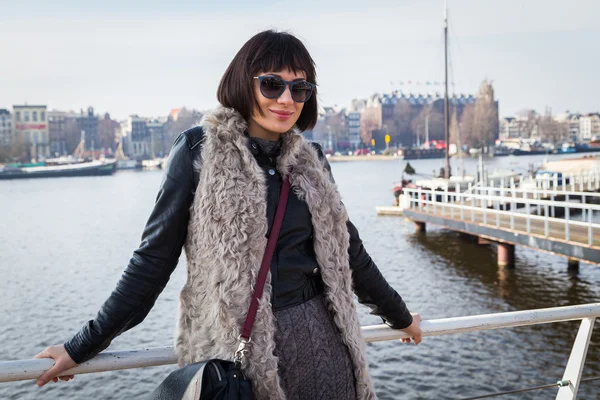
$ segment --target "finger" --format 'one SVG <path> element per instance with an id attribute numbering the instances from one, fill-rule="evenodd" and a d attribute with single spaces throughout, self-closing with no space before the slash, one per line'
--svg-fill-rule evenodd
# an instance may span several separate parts
<path id="1" fill-rule="evenodd" d="M 59 367 L 56 363 L 55 365 L 38 378 L 36 382 L 38 386 L 43 386 L 50 381 L 53 377 L 59 373 L 60 373 L 59 368 Z"/>
<path id="2" fill-rule="evenodd" d="M 413 337 L 413 338 L 415 345 L 419 344 L 422 340 L 422 336 L 417 336 Z"/>
<path id="3" fill-rule="evenodd" d="M 58 383 L 58 379 L 59 378 L 56 377 L 52 378 L 52 381 L 56 383 L 57 381 Z"/>

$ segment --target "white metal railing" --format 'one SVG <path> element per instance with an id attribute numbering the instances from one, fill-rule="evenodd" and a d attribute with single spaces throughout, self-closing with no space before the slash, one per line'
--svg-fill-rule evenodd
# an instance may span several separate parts
<path id="1" fill-rule="evenodd" d="M 429 320 L 422 320 L 421 325 L 423 336 L 437 336 L 523 326 L 578 320 L 582 321 L 561 380 L 557 382 L 558 391 L 556 399 L 575 399 L 577 394 L 595 320 L 600 314 L 600 303 L 521 311 Z M 177 363 L 173 347 L 161 347 L 132 351 L 106 352 L 64 373 L 65 375 L 91 373 L 172 364 Z M 29 359 L 24 360 L 0 362 L 0 382 L 5 382 L 36 379 L 53 365 L 52 359 Z M 393 330 L 386 325 L 362 326 L 363 336 L 367 342 L 389 341 L 408 337 L 402 330 Z"/>
<path id="2" fill-rule="evenodd" d="M 430 212 L 437 214 L 439 210 L 444 216 L 448 210 L 450 218 L 458 218 L 491 226 L 507 228 L 514 231 L 517 221 L 525 222 L 525 233 L 532 234 L 531 221 L 543 221 L 543 233 L 545 237 L 550 237 L 550 224 L 559 224 L 563 226 L 564 236 L 556 239 L 572 240 L 570 227 L 582 227 L 587 229 L 587 240 L 585 244 L 593 246 L 594 230 L 600 229 L 600 224 L 593 222 L 594 212 L 600 212 L 600 205 L 587 203 L 581 192 L 567 192 L 547 190 L 543 191 L 536 190 L 530 191 L 514 188 L 502 189 L 502 193 L 496 194 L 499 188 L 479 188 L 481 193 L 453 192 L 419 188 L 413 189 L 404 188 L 404 193 L 409 196 L 410 209 L 415 209 L 421 212 Z M 560 194 L 565 196 L 565 201 L 552 200 Z M 580 197 L 583 201 L 578 203 L 570 201 L 572 197 Z M 560 210 L 564 210 L 564 217 L 560 218 L 556 216 Z M 548 195 L 553 199 L 542 198 L 541 193 Z M 518 204 L 524 205 L 520 213 L 517 209 Z M 509 217 L 506 225 L 506 220 L 502 221 L 501 216 Z M 573 219 L 577 214 L 581 214 L 581 219 Z M 534 211 L 544 215 L 533 215 Z M 466 218 L 466 214 L 471 214 Z"/>

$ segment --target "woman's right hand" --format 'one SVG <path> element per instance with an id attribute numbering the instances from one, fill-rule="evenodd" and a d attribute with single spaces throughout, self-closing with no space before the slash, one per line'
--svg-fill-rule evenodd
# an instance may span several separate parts
<path id="1" fill-rule="evenodd" d="M 38 386 L 43 386 L 51 380 L 55 382 L 59 380 L 68 381 L 74 379 L 74 375 L 61 375 L 61 373 L 75 367 L 77 365 L 71 358 L 63 345 L 55 345 L 47 348 L 35 356 L 34 358 L 50 358 L 54 360 L 54 366 L 48 370 L 38 378 L 36 382 Z"/>

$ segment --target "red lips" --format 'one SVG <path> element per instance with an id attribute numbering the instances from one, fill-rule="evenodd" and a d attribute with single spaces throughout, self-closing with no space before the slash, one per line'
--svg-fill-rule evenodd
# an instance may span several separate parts
<path id="1" fill-rule="evenodd" d="M 270 110 L 278 119 L 285 120 L 289 119 L 293 112 L 288 111 L 274 110 Z"/>

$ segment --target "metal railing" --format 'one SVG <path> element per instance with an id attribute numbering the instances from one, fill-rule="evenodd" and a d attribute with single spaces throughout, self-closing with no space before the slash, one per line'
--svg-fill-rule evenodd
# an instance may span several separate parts
<path id="1" fill-rule="evenodd" d="M 582 320 L 562 378 L 557 381 L 558 392 L 556 399 L 564 400 L 576 398 L 596 317 L 600 317 L 600 303 L 521 311 L 428 320 L 422 320 L 421 325 L 424 336 L 438 336 L 497 329 L 578 320 Z M 163 365 L 176 364 L 176 356 L 173 347 L 161 347 L 131 351 L 106 352 L 64 373 L 66 375 L 91 373 Z M 6 382 L 36 379 L 53 365 L 53 361 L 49 359 L 30 359 L 24 360 L 0 362 L 0 382 Z M 408 337 L 402 330 L 393 330 L 386 325 L 362 326 L 363 336 L 367 342 L 389 341 Z"/>
<path id="2" fill-rule="evenodd" d="M 498 228 L 503 227 L 514 231 L 518 221 L 525 224 L 524 232 L 528 234 L 540 232 L 532 232 L 531 221 L 543 221 L 543 235 L 550 238 L 550 225 L 562 224 L 564 236 L 556 238 L 571 241 L 571 227 L 582 227 L 587 229 L 587 240 L 585 244 L 593 246 L 594 230 L 600 229 L 600 224 L 593 222 L 594 212 L 600 212 L 600 205 L 586 201 L 586 196 L 594 197 L 600 201 L 600 194 L 594 194 L 557 190 L 532 190 L 512 188 L 487 188 L 481 187 L 477 193 L 440 191 L 420 188 L 412 189 L 404 188 L 404 193 L 409 197 L 410 209 L 441 215 L 491 226 Z M 553 200 L 559 196 L 564 196 L 565 201 Z M 564 212 L 564 217 L 558 217 L 558 211 Z M 580 202 L 570 201 L 575 197 L 579 198 Z M 521 209 L 517 210 L 517 205 L 524 205 Z M 581 219 L 572 218 L 581 214 Z"/>

